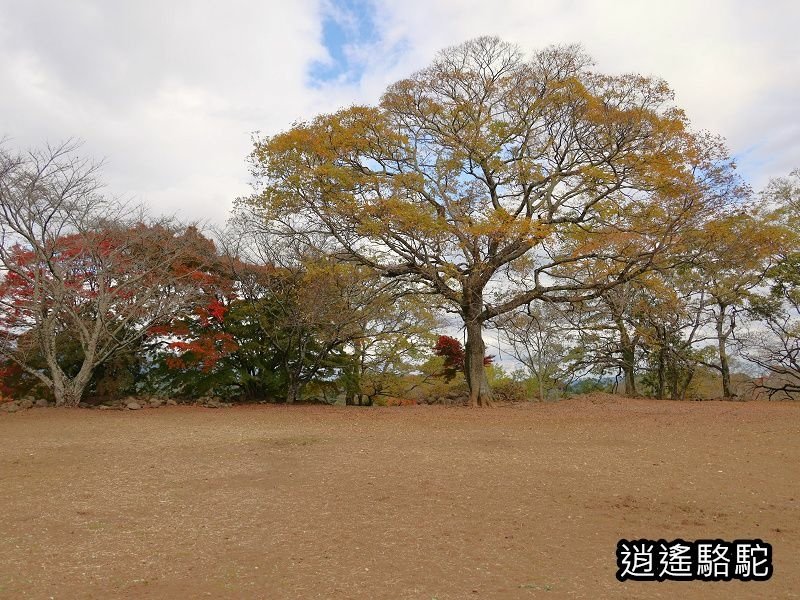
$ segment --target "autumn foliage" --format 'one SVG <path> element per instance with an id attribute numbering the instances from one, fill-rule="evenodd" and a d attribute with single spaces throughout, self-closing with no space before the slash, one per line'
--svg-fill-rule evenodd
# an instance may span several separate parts
<path id="1" fill-rule="evenodd" d="M 460 341 L 450 336 L 444 335 L 440 335 L 433 349 L 434 354 L 444 358 L 444 367 L 442 371 L 442 375 L 446 381 L 451 381 L 459 373 L 463 373 L 465 364 L 465 353 L 464 348 Z M 493 363 L 494 359 L 493 355 L 486 355 L 483 359 L 483 365 L 487 366 Z"/>
<path id="2" fill-rule="evenodd" d="M 404 278 L 462 319 L 466 334 L 464 369 L 472 405 L 491 406 L 491 392 L 482 362 L 486 347 L 481 333 L 488 322 L 535 301 L 578 302 L 645 272 L 721 200 L 729 162 L 711 138 L 693 133 L 665 81 L 638 75 L 606 75 L 592 71 L 591 61 L 578 46 L 550 47 L 526 56 L 518 48 L 495 37 L 481 37 L 441 51 L 431 65 L 388 87 L 377 106 L 355 106 L 318 116 L 271 137 L 257 141 L 251 157 L 258 192 L 239 203 L 249 218 L 285 236 L 308 240 L 389 277 Z"/>
<path id="3" fill-rule="evenodd" d="M 666 82 L 649 76 L 599 74 L 579 46 L 549 47 L 529 55 L 495 37 L 481 37 L 441 51 L 430 65 L 389 86 L 375 106 L 352 106 L 293 125 L 289 130 L 256 140 L 250 159 L 255 193 L 238 201 L 227 231 L 212 240 L 195 227 L 147 215 L 142 209 L 102 196 L 95 165 L 77 155 L 75 143 L 15 154 L 0 143 L 0 395 L 35 388 L 70 407 L 89 395 L 143 391 L 189 397 L 205 394 L 293 403 L 311 394 L 358 405 L 401 396 L 431 379 L 444 386 L 463 373 L 472 406 L 491 406 L 498 367 L 491 369 L 482 332 L 490 326 L 503 336 L 542 398 L 567 388 L 575 377 L 612 378 L 628 395 L 690 398 L 692 380 L 705 371 L 719 374 L 722 396 L 734 397 L 734 355 L 781 379 L 772 389 L 788 394 L 800 391 L 798 248 L 800 173 L 772 182 L 759 203 L 738 174 L 723 141 L 693 130 Z M 456 315 L 463 325 L 465 343 L 437 332 L 442 314 Z M 123 380 L 126 385 L 104 385 L 103 379 Z"/>

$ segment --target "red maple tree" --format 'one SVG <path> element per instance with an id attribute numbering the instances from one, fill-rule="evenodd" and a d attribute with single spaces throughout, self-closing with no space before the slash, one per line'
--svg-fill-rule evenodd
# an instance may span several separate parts
<path id="1" fill-rule="evenodd" d="M 450 381 L 455 377 L 458 372 L 463 372 L 465 363 L 465 351 L 463 346 L 459 340 L 450 336 L 444 335 L 440 335 L 433 349 L 435 354 L 444 358 L 444 367 L 442 373 L 446 381 Z M 484 366 L 492 364 L 494 359 L 494 355 L 485 355 L 483 361 Z"/>

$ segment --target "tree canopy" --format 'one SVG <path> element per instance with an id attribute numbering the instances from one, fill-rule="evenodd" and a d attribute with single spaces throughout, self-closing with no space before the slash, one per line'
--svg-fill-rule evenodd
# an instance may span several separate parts
<path id="1" fill-rule="evenodd" d="M 285 132 L 256 142 L 251 161 L 260 188 L 238 205 L 267 221 L 277 234 L 333 239 L 337 256 L 369 266 L 387 277 L 402 277 L 439 298 L 439 302 L 462 318 L 467 335 L 465 367 L 473 405 L 492 402 L 484 371 L 482 328 L 488 320 L 535 300 L 573 301 L 595 295 L 648 269 L 656 258 L 736 187 L 724 152 L 715 140 L 690 133 L 684 113 L 672 104 L 672 92 L 663 81 L 638 75 L 609 76 L 591 71 L 590 61 L 577 46 L 550 47 L 526 59 L 517 48 L 498 39 L 484 36 L 441 52 L 432 65 L 388 87 L 378 106 L 355 106 L 302 123 Z"/>
<path id="2" fill-rule="evenodd" d="M 595 387 L 623 382 L 625 394 L 683 399 L 696 395 L 700 380 L 711 381 L 725 398 L 736 397 L 742 368 L 769 374 L 755 383 L 773 394 L 798 394 L 799 171 L 775 180 L 757 197 L 739 176 L 721 138 L 693 130 L 665 81 L 639 74 L 600 74 L 579 46 L 552 46 L 528 55 L 496 37 L 481 37 L 441 51 L 429 66 L 388 87 L 377 104 L 350 106 L 256 140 L 249 158 L 255 192 L 237 200 L 226 229 L 209 234 L 174 219 L 149 217 L 146 210 L 103 194 L 98 165 L 80 155 L 74 142 L 16 153 L 0 142 L 0 392 L 43 391 L 61 404 L 75 405 L 88 395 L 147 393 L 288 402 L 314 398 L 351 404 L 408 403 L 413 392 L 443 401 L 467 399 L 472 406 L 491 406 L 493 385 L 501 399 L 554 397 L 596 375 Z M 485 331 L 497 330 L 498 360 L 486 355 Z M 523 367 L 511 373 L 500 363 L 503 351 Z"/>

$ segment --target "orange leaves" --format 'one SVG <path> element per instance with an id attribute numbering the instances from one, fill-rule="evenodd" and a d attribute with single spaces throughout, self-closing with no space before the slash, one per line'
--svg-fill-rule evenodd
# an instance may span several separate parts
<path id="1" fill-rule="evenodd" d="M 204 373 L 210 373 L 220 360 L 238 348 L 235 337 L 220 327 L 229 308 L 216 298 L 212 298 L 204 304 L 194 306 L 194 318 L 188 317 L 175 322 L 168 326 L 150 328 L 150 335 L 173 338 L 166 346 L 177 353 L 164 359 L 169 369 L 199 368 Z"/>
<path id="2" fill-rule="evenodd" d="M 147 330 L 147 336 L 154 337 L 166 336 L 173 332 L 168 324 L 161 323 L 154 325 L 150 326 Z"/>
<path id="3" fill-rule="evenodd" d="M 727 155 L 704 136 L 690 133 L 684 113 L 673 104 L 673 94 L 665 81 L 640 75 L 607 76 L 588 71 L 590 61 L 578 47 L 550 47 L 526 59 L 515 47 L 495 38 L 480 38 L 443 51 L 432 65 L 389 87 L 376 107 L 354 107 L 318 117 L 257 146 L 254 156 L 263 192 L 241 203 L 255 216 L 310 239 L 326 237 L 340 255 L 427 287 L 424 291 L 441 295 L 454 311 L 490 319 L 536 298 L 578 297 L 599 287 L 607 287 L 657 265 L 656 257 L 678 247 L 718 206 L 730 200 L 723 188 L 734 182 Z M 490 303 L 482 295 L 486 289 L 496 289 Z"/>
<path id="4" fill-rule="evenodd" d="M 184 341 L 173 341 L 168 346 L 179 353 L 175 356 L 168 356 L 165 360 L 169 368 L 180 369 L 195 366 L 205 373 L 211 372 L 219 360 L 236 349 L 238 345 L 230 334 L 218 332 L 188 342 Z"/>
<path id="5" fill-rule="evenodd" d="M 215 298 L 211 300 L 206 309 L 209 315 L 221 323 L 228 309 L 227 307 L 220 302 Z"/>

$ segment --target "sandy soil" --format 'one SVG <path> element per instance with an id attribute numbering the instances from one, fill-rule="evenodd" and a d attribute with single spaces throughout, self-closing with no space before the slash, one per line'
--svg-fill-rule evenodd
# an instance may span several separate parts
<path id="1" fill-rule="evenodd" d="M 800 598 L 800 403 L 662 402 L 595 396 L 576 400 L 488 410 L 437 407 L 359 408 L 254 406 L 219 410 L 177 407 L 130 412 L 40 409 L 0 417 L 0 598 L 104 599 L 257 598 L 459 599 L 478 598 Z M 775 574 L 769 582 L 689 583 L 685 582 L 619 583 L 615 578 L 616 540 L 640 538 L 761 538 L 773 545 Z"/>

